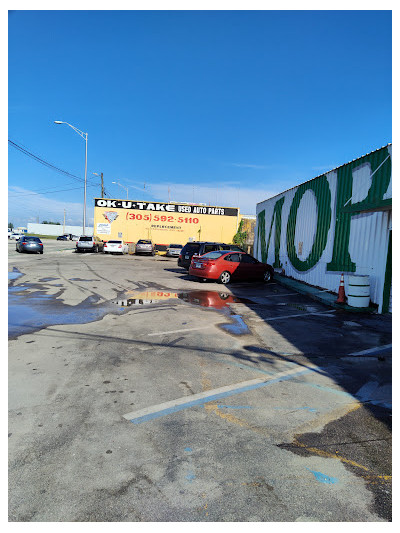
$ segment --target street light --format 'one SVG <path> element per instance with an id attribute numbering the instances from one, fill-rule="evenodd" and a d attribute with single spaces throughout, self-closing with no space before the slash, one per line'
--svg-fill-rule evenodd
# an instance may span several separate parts
<path id="1" fill-rule="evenodd" d="M 128 187 L 124 186 L 118 182 L 113 181 L 113 182 L 111 183 L 116 184 L 125 189 L 126 191 L 127 197 L 127 201 L 128 199 Z"/>
<path id="2" fill-rule="evenodd" d="M 85 169 L 84 192 L 84 197 L 83 220 L 83 236 L 85 236 L 86 218 L 86 199 L 87 177 L 87 147 L 88 133 L 85 133 L 77 128 L 66 122 L 62 121 L 54 121 L 55 124 L 65 124 L 72 128 L 75 131 L 85 140 Z"/>

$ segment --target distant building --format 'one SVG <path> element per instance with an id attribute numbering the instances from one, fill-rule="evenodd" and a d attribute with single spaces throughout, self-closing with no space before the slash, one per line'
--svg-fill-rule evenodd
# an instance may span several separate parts
<path id="1" fill-rule="evenodd" d="M 28 223 L 27 233 L 32 234 L 55 236 L 59 236 L 64 234 L 70 234 L 79 236 L 82 235 L 82 226 L 63 225 L 51 224 L 46 224 Z M 85 233 L 88 237 L 93 235 L 93 227 L 85 227 Z"/>

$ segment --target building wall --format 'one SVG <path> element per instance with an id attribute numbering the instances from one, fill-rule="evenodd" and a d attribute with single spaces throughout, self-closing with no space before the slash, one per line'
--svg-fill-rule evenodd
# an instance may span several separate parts
<path id="1" fill-rule="evenodd" d="M 345 275 L 345 288 L 348 295 L 348 276 L 353 273 L 370 276 L 371 300 L 382 312 L 384 291 L 389 282 L 386 276 L 392 201 L 391 159 L 392 145 L 389 145 L 269 199 L 257 204 L 257 221 L 254 250 L 257 258 L 273 265 L 275 269 L 284 269 L 286 275 L 315 286 L 337 292 L 342 271 Z"/>
<path id="2" fill-rule="evenodd" d="M 46 224 L 28 223 L 28 233 L 32 233 L 42 235 L 57 236 L 62 235 L 65 233 L 70 233 L 78 236 L 82 235 L 82 226 L 77 226 L 65 225 L 65 229 L 61 223 L 61 225 L 51 224 Z M 93 236 L 93 227 L 85 227 L 85 234 L 89 236 Z"/>
<path id="3" fill-rule="evenodd" d="M 206 240 L 230 243 L 237 230 L 239 217 L 239 208 L 234 208 L 172 203 L 148 202 L 133 201 L 114 199 L 99 199 L 95 200 L 94 215 L 94 231 L 101 239 L 106 240 L 121 238 L 127 242 L 136 242 L 140 239 L 150 239 L 156 244 L 162 245 L 177 244 L 185 244 L 190 240 Z"/>

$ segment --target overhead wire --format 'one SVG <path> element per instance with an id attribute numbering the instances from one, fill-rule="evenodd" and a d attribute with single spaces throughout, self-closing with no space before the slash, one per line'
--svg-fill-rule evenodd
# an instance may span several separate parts
<path id="1" fill-rule="evenodd" d="M 74 175 L 69 172 L 62 169 L 52 164 L 25 148 L 24 148 L 10 139 L 7 139 L 10 145 L 26 155 L 31 158 L 35 160 L 46 167 L 51 169 L 68 177 L 77 181 L 84 182 L 84 178 Z"/>

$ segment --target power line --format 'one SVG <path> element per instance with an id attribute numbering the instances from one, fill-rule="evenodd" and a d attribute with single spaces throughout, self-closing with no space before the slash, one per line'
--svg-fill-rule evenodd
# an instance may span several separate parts
<path id="1" fill-rule="evenodd" d="M 84 182 L 84 179 L 74 175 L 46 161 L 25 148 L 24 148 L 13 141 L 8 139 L 9 144 L 21 152 L 43 165 L 57 172 L 75 180 L 82 182 Z"/>
<path id="2" fill-rule="evenodd" d="M 82 189 L 82 187 L 75 187 L 73 188 L 64 189 L 53 191 L 49 190 L 45 190 L 41 192 L 35 192 L 33 191 L 29 193 L 24 193 L 13 195 L 9 195 L 10 198 L 14 198 L 22 196 L 30 196 L 33 194 L 40 194 L 44 193 L 49 194 L 73 190 Z M 92 184 L 88 185 L 86 186 L 88 187 L 98 187 L 98 185 Z"/>

